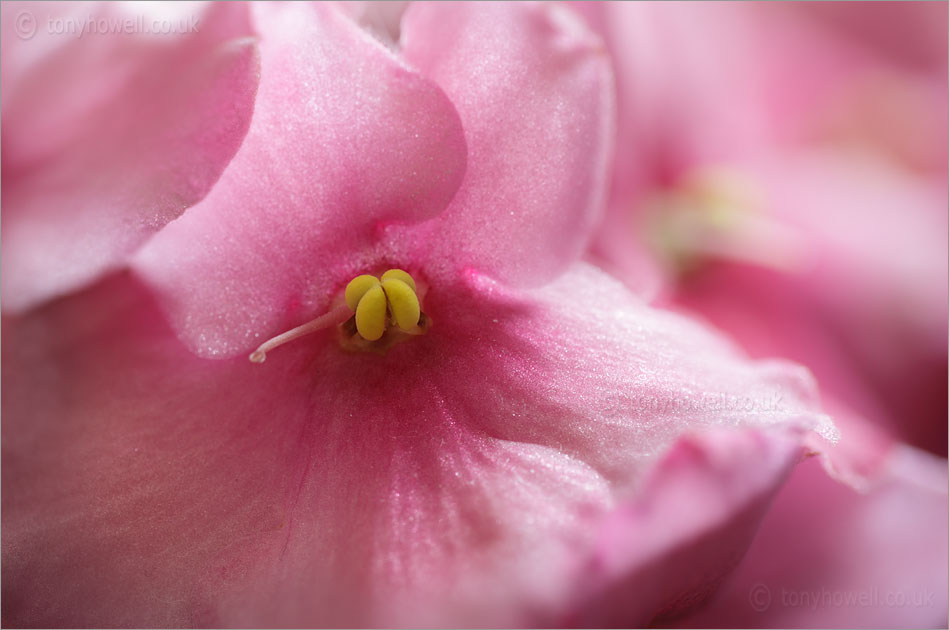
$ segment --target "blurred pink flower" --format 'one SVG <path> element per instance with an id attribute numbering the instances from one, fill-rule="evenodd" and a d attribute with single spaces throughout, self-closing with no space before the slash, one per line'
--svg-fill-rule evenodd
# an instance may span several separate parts
<path id="1" fill-rule="evenodd" d="M 835 450 L 838 472 L 867 493 L 863 496 L 832 489 L 812 472 L 795 478 L 778 500 L 786 514 L 809 512 L 808 527 L 793 526 L 795 542 L 789 543 L 787 520 L 767 519 L 749 561 L 710 611 L 680 621 L 685 625 L 774 626 L 940 625 L 946 620 L 946 461 L 894 443 L 901 439 L 946 454 L 947 248 L 945 152 L 946 74 L 905 73 L 887 57 L 830 36 L 804 12 L 785 5 L 662 3 L 580 5 L 590 22 L 602 32 L 614 57 L 619 105 L 617 157 L 608 212 L 591 253 L 600 264 L 660 303 L 703 316 L 736 338 L 752 356 L 784 356 L 811 367 L 843 436 Z M 758 582 L 775 595 L 782 588 L 860 593 L 874 584 L 885 592 L 931 592 L 934 596 L 911 611 L 892 608 L 882 622 L 878 606 L 803 606 L 781 604 L 755 609 L 748 592 Z M 830 510 L 812 507 L 816 496 L 849 496 Z M 850 86 L 886 85 L 886 107 L 869 96 L 882 92 Z"/>
<path id="2" fill-rule="evenodd" d="M 555 5 L 422 3 L 406 10 L 397 43 L 376 41 L 331 5 L 251 6 L 261 60 L 253 118 L 239 149 L 207 196 L 133 254 L 132 273 L 115 274 L 85 291 L 3 321 L 3 612 L 5 625 L 172 626 L 643 624 L 687 610 L 706 597 L 738 561 L 776 490 L 799 458 L 835 429 L 818 409 L 808 372 L 780 361 L 748 362 L 731 344 L 685 318 L 650 308 L 600 271 L 576 261 L 590 239 L 603 201 L 612 126 L 611 76 L 602 45 L 566 9 Z M 404 267 L 417 278 L 430 330 L 380 353 L 343 351 L 337 330 L 325 330 L 275 351 L 264 365 L 249 364 L 246 354 L 266 338 L 327 310 L 353 275 L 390 267 Z M 56 216 L 43 228 L 71 237 L 76 226 Z"/>
<path id="3" fill-rule="evenodd" d="M 810 366 L 823 390 L 875 422 L 891 436 L 944 455 L 946 450 L 947 348 L 949 238 L 946 212 L 937 212 L 945 204 L 946 191 L 943 185 L 898 168 L 871 154 L 832 152 L 789 152 L 785 156 L 761 160 L 743 170 L 761 189 L 760 209 L 792 235 L 796 259 L 781 267 L 714 259 L 684 278 L 670 298 L 673 302 L 700 314 L 738 339 L 753 356 L 784 356 Z M 761 244 L 775 252 L 781 245 L 765 239 Z"/>
<path id="4" fill-rule="evenodd" d="M 785 5 L 646 3 L 633 5 L 598 4 L 588 9 L 592 23 L 601 23 L 615 56 L 620 103 L 618 153 L 608 214 L 594 244 L 594 254 L 607 269 L 660 302 L 685 304 L 729 331 L 757 356 L 788 356 L 813 368 L 825 389 L 868 414 L 890 415 L 888 431 L 941 454 L 945 453 L 947 253 L 945 157 L 923 170 L 901 149 L 885 142 L 884 137 L 916 137 L 919 156 L 947 148 L 937 125 L 912 126 L 933 119 L 911 109 L 874 124 L 893 128 L 861 143 L 816 141 L 814 123 L 839 102 L 835 88 L 893 68 L 889 61 L 834 38 Z M 945 125 L 945 96 L 925 103 Z M 889 86 L 912 91 L 916 75 Z M 850 107 L 873 109 L 866 97 Z M 648 37 L 627 37 L 642 30 Z"/>

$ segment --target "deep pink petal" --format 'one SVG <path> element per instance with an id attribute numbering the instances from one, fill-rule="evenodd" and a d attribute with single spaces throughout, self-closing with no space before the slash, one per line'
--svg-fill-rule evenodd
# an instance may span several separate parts
<path id="1" fill-rule="evenodd" d="M 401 40 L 404 57 L 444 88 L 462 118 L 469 150 L 468 173 L 451 206 L 419 236 L 420 246 L 434 264 L 469 266 L 507 282 L 536 285 L 561 273 L 582 251 L 602 210 L 613 130 L 612 78 L 603 44 L 573 15 L 562 6 L 513 3 L 416 3 L 404 15 Z"/>
<path id="2" fill-rule="evenodd" d="M 947 574 L 949 570 L 949 550 L 947 546 L 947 476 L 945 460 L 904 446 L 893 451 L 885 469 L 868 493 L 860 494 L 829 479 L 815 462 L 800 466 L 777 498 L 741 568 L 709 608 L 681 621 L 682 627 L 820 627 L 837 628 L 884 627 L 912 628 L 945 626 L 949 610 Z"/>
<path id="3" fill-rule="evenodd" d="M 783 363 L 748 363 L 728 344 L 689 320 L 651 310 L 596 270 L 580 267 L 544 289 L 522 295 L 475 274 L 457 286 L 433 286 L 424 304 L 434 323 L 429 333 L 379 355 L 343 352 L 329 330 L 274 352 L 264 364 L 197 358 L 178 342 L 146 292 L 124 278 L 5 325 L 3 352 L 3 604 L 5 625 L 546 625 L 561 623 L 627 575 L 649 575 L 647 536 L 670 553 L 686 553 L 692 534 L 719 541 L 718 552 L 700 554 L 709 576 L 718 575 L 746 545 L 752 529 L 740 512 L 778 484 L 801 441 L 780 437 L 811 428 L 833 431 L 816 409 L 807 375 Z M 637 504 L 656 519 L 674 515 L 684 520 L 675 530 L 663 530 L 653 518 L 644 518 L 637 538 L 607 539 L 615 506 Z M 727 437 L 691 440 L 673 449 L 647 483 L 647 473 L 684 434 L 721 429 Z M 646 619 L 675 595 L 663 587 L 631 618 Z M 620 571 L 590 574 L 613 547 L 622 558 Z M 704 593 L 710 587 L 697 573 L 690 584 Z"/>
<path id="4" fill-rule="evenodd" d="M 256 26 L 261 36 L 261 79 L 253 120 L 244 144 L 210 195 L 197 207 L 158 235 L 136 259 L 135 267 L 160 294 L 175 327 L 189 346 L 203 355 L 233 355 L 253 347 L 303 315 L 311 316 L 327 305 L 333 293 L 372 262 L 378 226 L 391 221 L 412 222 L 431 217 L 446 208 L 465 172 L 465 143 L 457 113 L 437 86 L 403 65 L 392 53 L 329 4 L 284 6 L 258 5 L 255 9 Z"/>
<path id="5" fill-rule="evenodd" d="M 22 311 L 48 298 L 70 291 L 123 264 L 127 256 L 156 231 L 206 194 L 234 154 L 249 124 L 257 82 L 258 61 L 245 5 L 218 5 L 159 13 L 138 5 L 76 5 L 8 3 L 4 5 L 2 170 L 3 184 L 2 298 L 4 311 Z M 22 15 L 36 32 L 25 40 L 9 29 L 23 28 Z M 117 32 L 64 32 L 68 29 L 121 29 Z M 141 32 L 156 27 L 176 30 L 173 34 Z"/>

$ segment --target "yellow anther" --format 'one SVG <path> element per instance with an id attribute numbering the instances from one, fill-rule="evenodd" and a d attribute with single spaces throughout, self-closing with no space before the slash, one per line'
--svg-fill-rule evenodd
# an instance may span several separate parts
<path id="1" fill-rule="evenodd" d="M 413 287 L 402 280 L 394 277 L 386 278 L 384 274 L 382 284 L 392 314 L 398 326 L 404 330 L 409 330 L 418 323 L 420 315 L 420 307 L 418 299 Z M 405 276 L 409 274 L 402 272 Z"/>
<path id="2" fill-rule="evenodd" d="M 372 275 L 364 274 L 357 277 L 350 281 L 345 290 L 345 300 L 347 305 L 351 310 L 355 311 L 361 299 L 371 288 L 379 285 L 379 279 Z"/>
<path id="3" fill-rule="evenodd" d="M 369 288 L 362 296 L 355 310 L 355 322 L 358 333 L 365 339 L 369 341 L 374 341 L 381 338 L 386 328 L 386 296 L 381 285 L 377 284 Z"/>
<path id="4" fill-rule="evenodd" d="M 356 330 L 362 338 L 368 341 L 376 341 L 384 335 L 391 319 L 403 330 L 412 334 L 418 334 L 418 326 L 421 315 L 420 303 L 416 293 L 416 283 L 408 273 L 399 269 L 390 269 L 384 273 L 380 279 L 372 275 L 359 275 L 346 286 L 345 297 L 347 306 L 355 312 L 355 320 Z"/>
<path id="5" fill-rule="evenodd" d="M 381 276 L 383 283 L 387 280 L 392 279 L 396 279 L 401 281 L 408 285 L 412 290 L 413 292 L 417 292 L 417 287 L 413 278 L 406 272 L 400 269 L 390 269 Z"/>

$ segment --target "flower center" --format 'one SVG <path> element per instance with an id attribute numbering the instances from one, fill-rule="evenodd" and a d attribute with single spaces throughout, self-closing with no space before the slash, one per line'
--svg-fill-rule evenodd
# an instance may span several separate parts
<path id="1" fill-rule="evenodd" d="M 390 269 L 378 277 L 367 274 L 360 275 L 349 282 L 344 293 L 345 303 L 302 325 L 285 332 L 264 342 L 249 356 L 250 362 L 261 363 L 266 359 L 266 353 L 294 339 L 339 324 L 342 335 L 341 343 L 345 349 L 383 352 L 393 345 L 411 336 L 425 334 L 431 321 L 421 310 L 416 282 L 410 274 L 400 269 Z"/>
<path id="2" fill-rule="evenodd" d="M 368 274 L 357 276 L 346 286 L 345 297 L 347 306 L 355 313 L 355 325 L 359 335 L 367 341 L 375 341 L 381 338 L 391 321 L 403 330 L 408 331 L 417 326 L 421 312 L 414 279 L 406 272 L 399 269 L 390 269 L 379 278 Z"/>
<path id="3" fill-rule="evenodd" d="M 681 274 L 696 270 L 707 260 L 727 260 L 785 271 L 794 270 L 801 266 L 804 254 L 800 236 L 795 230 L 764 212 L 764 201 L 751 180 L 730 169 L 705 167 L 691 172 L 677 188 L 657 194 L 650 200 L 647 214 L 649 231 L 654 248 L 672 270 Z"/>

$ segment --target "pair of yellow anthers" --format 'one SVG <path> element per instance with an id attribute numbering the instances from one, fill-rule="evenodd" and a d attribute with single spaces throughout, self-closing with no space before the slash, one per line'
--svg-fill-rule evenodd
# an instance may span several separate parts
<path id="1" fill-rule="evenodd" d="M 374 341 L 381 338 L 387 327 L 387 311 L 392 315 L 395 324 L 404 330 L 409 330 L 418 323 L 421 312 L 414 279 L 406 272 L 400 269 L 390 269 L 379 278 L 366 274 L 358 276 L 349 283 L 345 290 L 345 301 L 350 310 L 355 311 L 355 324 L 359 335 L 368 341 Z"/>
<path id="2" fill-rule="evenodd" d="M 378 277 L 367 274 L 359 275 L 348 283 L 344 293 L 345 303 L 307 323 L 285 332 L 261 344 L 249 357 L 250 361 L 260 363 L 266 359 L 266 353 L 292 340 L 353 318 L 356 332 L 367 342 L 373 342 L 382 338 L 391 323 L 407 333 L 418 329 L 421 316 L 421 309 L 415 281 L 408 273 L 400 269 L 390 269 Z"/>

